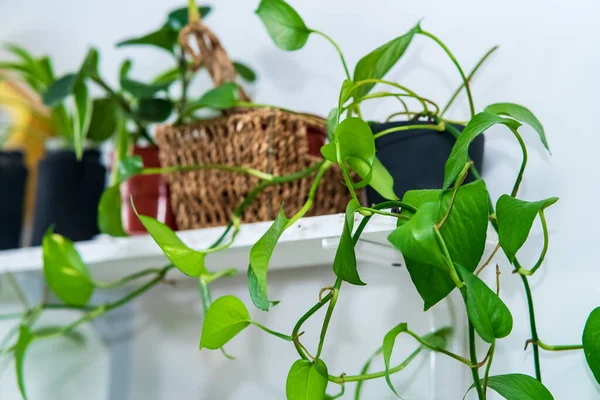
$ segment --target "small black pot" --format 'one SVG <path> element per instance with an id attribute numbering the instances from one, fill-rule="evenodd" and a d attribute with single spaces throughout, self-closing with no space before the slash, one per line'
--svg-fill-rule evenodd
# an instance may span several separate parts
<path id="1" fill-rule="evenodd" d="M 0 250 L 16 248 L 19 247 L 22 227 L 27 175 L 27 169 L 25 166 L 23 153 L 19 151 L 0 151 L 0 189 L 3 193 L 0 197 Z"/>
<path id="2" fill-rule="evenodd" d="M 425 129 L 415 129 L 406 131 L 393 132 L 376 139 L 377 157 L 390 173 L 395 181 L 394 188 L 396 195 L 401 199 L 406 191 L 417 189 L 439 189 L 443 187 L 444 167 L 456 140 L 451 133 Z M 472 143 L 468 153 L 480 172 L 482 167 L 485 138 L 481 134 Z M 401 126 L 423 124 L 430 124 L 430 122 L 416 121 L 402 121 L 370 125 L 374 134 L 392 128 Z M 385 200 L 376 192 L 368 186 L 367 191 L 368 204 L 378 203 Z M 466 182 L 474 181 L 474 177 L 469 173 Z M 454 125 L 460 132 L 465 127 L 460 125 Z"/>
<path id="3" fill-rule="evenodd" d="M 32 245 L 36 246 L 41 244 L 44 235 L 50 226 L 54 225 L 54 231 L 74 241 L 89 240 L 99 233 L 97 225 L 97 211 L 100 198 L 105 186 L 106 170 L 100 161 L 100 153 L 96 150 L 85 150 L 81 161 L 77 161 L 75 154 L 72 150 L 60 150 L 48 151 L 44 159 L 40 162 L 36 196 Z"/>

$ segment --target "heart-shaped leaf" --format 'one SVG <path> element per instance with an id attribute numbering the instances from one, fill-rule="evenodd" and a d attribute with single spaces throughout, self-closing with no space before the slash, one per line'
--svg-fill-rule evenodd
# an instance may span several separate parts
<path id="1" fill-rule="evenodd" d="M 306 25 L 298 13 L 288 4 L 282 0 L 261 0 L 259 6 L 255 12 L 262 21 L 273 42 L 281 49 L 289 51 L 297 50 L 303 47 L 307 41 L 311 31 Z"/>
<path id="2" fill-rule="evenodd" d="M 19 328 L 19 338 L 15 346 L 14 351 L 16 373 L 19 390 L 23 400 L 27 400 L 26 390 L 24 376 L 24 364 L 26 353 L 30 345 L 33 341 L 34 337 L 30 330 L 27 326 L 21 325 Z"/>
<path id="3" fill-rule="evenodd" d="M 71 73 L 64 76 L 56 80 L 48 87 L 46 91 L 43 95 L 43 103 L 49 107 L 54 107 L 62 103 L 68 96 L 72 94 L 76 83 L 79 77 L 78 73 Z"/>
<path id="4" fill-rule="evenodd" d="M 197 277 L 208 273 L 205 266 L 205 261 L 206 253 L 194 250 L 185 245 L 173 231 L 165 224 L 151 217 L 138 214 L 132 202 L 132 206 L 138 217 L 151 236 L 161 249 L 170 262 L 178 268 L 183 273 L 189 276 Z"/>
<path id="5" fill-rule="evenodd" d="M 287 400 L 321 400 L 325 399 L 326 389 L 328 382 L 328 372 L 325 363 L 321 360 L 314 361 L 304 360 L 297 360 L 292 366 L 288 374 L 286 382 L 286 396 Z"/>
<path id="6" fill-rule="evenodd" d="M 158 30 L 137 38 L 128 39 L 117 43 L 117 47 L 133 45 L 147 45 L 160 48 L 172 53 L 174 52 L 174 47 L 178 38 L 178 32 L 169 26 L 167 25 Z"/>
<path id="7" fill-rule="evenodd" d="M 404 35 L 400 36 L 381 46 L 362 58 L 357 64 L 354 73 L 354 82 L 358 83 L 363 80 L 372 79 L 381 79 L 398 61 L 402 57 L 415 35 L 421 31 L 420 25 L 418 24 Z M 371 83 L 362 85 L 355 90 L 354 96 L 358 99 L 367 94 L 373 87 L 376 83 Z"/>
<path id="8" fill-rule="evenodd" d="M 97 221 L 99 230 L 102 234 L 107 234 L 114 237 L 124 237 L 128 236 L 123 227 L 121 212 L 121 202 L 120 185 L 117 184 L 106 189 L 103 193 L 100 199 L 98 209 L 98 217 Z"/>
<path id="9" fill-rule="evenodd" d="M 471 272 L 459 265 L 455 264 L 457 270 L 464 282 L 463 291 L 466 304 L 468 317 L 476 331 L 483 340 L 489 343 L 493 343 L 495 339 L 505 337 L 511 332 L 513 324 L 512 316 L 509 310 L 502 300 L 487 285 Z"/>
<path id="10" fill-rule="evenodd" d="M 545 148 L 549 151 L 549 147 L 542 124 L 529 109 L 520 105 L 511 103 L 496 103 L 486 107 L 484 111 L 501 116 L 507 116 L 529 125 L 537 132 Z"/>
<path id="11" fill-rule="evenodd" d="M 123 182 L 131 177 L 136 175 L 142 172 L 144 167 L 142 158 L 138 155 L 133 155 L 127 157 L 120 161 L 118 168 L 118 178 L 119 182 Z"/>
<path id="12" fill-rule="evenodd" d="M 408 328 L 406 323 L 400 323 L 391 330 L 386 334 L 383 340 L 383 344 L 382 348 L 385 366 L 385 378 L 387 383 L 390 388 L 399 399 L 400 397 L 398 394 L 391 381 L 389 373 L 390 363 L 392 353 L 396 338 L 400 333 L 406 332 Z"/>
<path id="13" fill-rule="evenodd" d="M 351 117 L 344 120 L 337 127 L 335 133 L 335 141 L 339 144 L 340 156 L 339 162 L 346 164 L 362 178 L 368 181 L 372 175 L 372 170 L 375 159 L 375 144 L 371 129 L 367 123 L 358 118 Z"/>
<path id="14" fill-rule="evenodd" d="M 94 290 L 94 285 L 86 265 L 75 248 L 73 242 L 66 238 L 49 230 L 44 236 L 42 241 L 43 261 L 43 268 L 45 279 L 53 293 L 62 301 L 68 305 L 81 306 L 87 304 Z"/>
<path id="15" fill-rule="evenodd" d="M 447 189 L 455 181 L 467 162 L 469 146 L 474 139 L 493 125 L 502 124 L 515 131 L 521 124 L 513 119 L 503 118 L 488 112 L 481 112 L 474 116 L 463 130 L 456 141 L 449 156 L 445 166 L 444 184 L 443 189 Z"/>
<path id="16" fill-rule="evenodd" d="M 158 84 L 148 84 L 141 82 L 129 79 L 121 79 L 121 85 L 122 89 L 128 92 L 135 97 L 147 99 L 153 98 L 157 93 L 167 90 L 170 85 L 170 82 Z"/>
<path id="17" fill-rule="evenodd" d="M 277 218 L 265 233 L 253 246 L 250 251 L 249 282 L 250 295 L 256 307 L 267 312 L 270 304 L 267 294 L 267 274 L 270 259 L 280 237 L 284 231 L 288 222 L 282 205 Z"/>
<path id="18" fill-rule="evenodd" d="M 110 138 L 116 132 L 118 121 L 118 106 L 111 98 L 99 98 L 93 100 L 91 117 L 86 138 L 96 143 L 100 143 Z"/>
<path id="19" fill-rule="evenodd" d="M 204 320 L 200 342 L 200 349 L 205 348 L 213 350 L 219 349 L 223 346 L 251 323 L 249 312 L 242 301 L 236 297 L 230 296 L 224 296 L 214 301 L 207 311 Z"/>
<path id="20" fill-rule="evenodd" d="M 544 385 L 536 379 L 530 376 L 521 374 L 507 374 L 505 375 L 490 376 L 488 379 L 488 387 L 492 389 L 508 400 L 552 400 L 554 399 L 552 395 Z"/>
<path id="21" fill-rule="evenodd" d="M 582 339 L 585 356 L 589 367 L 598 383 L 600 383 L 600 307 L 596 307 L 590 314 L 587 320 L 583 333 Z"/>
<path id="22" fill-rule="evenodd" d="M 534 221 L 538 213 L 556 202 L 558 198 L 554 197 L 539 201 L 530 202 L 517 199 L 508 195 L 503 195 L 497 200 L 496 210 L 496 214 L 498 226 L 498 234 L 500 245 L 511 263 L 514 259 L 518 250 L 523 246 L 528 237 Z"/>
<path id="23" fill-rule="evenodd" d="M 354 223 L 354 213 L 361 206 L 356 200 L 352 199 L 347 205 L 343 230 L 333 263 L 333 270 L 336 275 L 343 280 L 355 285 L 365 285 L 365 283 L 361 280 L 357 270 L 357 265 L 352 234 Z"/>
<path id="24" fill-rule="evenodd" d="M 250 83 L 256 82 L 257 76 L 256 72 L 247 65 L 238 61 L 233 61 L 233 65 L 237 73 L 241 78 Z"/>
<path id="25" fill-rule="evenodd" d="M 139 102 L 135 113 L 142 120 L 150 122 L 164 122 L 171 114 L 173 110 L 173 103 L 169 100 L 160 98 L 146 99 L 141 98 Z"/>

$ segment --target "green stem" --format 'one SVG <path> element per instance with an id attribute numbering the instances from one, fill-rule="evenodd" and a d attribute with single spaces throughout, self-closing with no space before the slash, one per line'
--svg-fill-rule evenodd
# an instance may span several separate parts
<path id="1" fill-rule="evenodd" d="M 359 376 L 363 376 L 367 375 L 368 370 L 371 364 L 376 357 L 382 353 L 383 348 L 381 347 L 375 351 L 367 360 L 360 371 Z M 355 388 L 354 400 L 360 400 L 360 396 L 364 380 L 359 380 Z M 381 371 L 383 372 L 385 377 L 385 371 Z M 390 372 L 394 369 L 391 369 L 390 371 Z"/>
<path id="2" fill-rule="evenodd" d="M 350 109 L 360 104 L 366 100 L 382 98 L 389 97 L 393 97 L 398 99 L 403 105 L 406 111 L 408 111 L 408 108 L 406 104 L 402 99 L 402 97 L 416 98 L 415 95 L 406 93 L 397 93 L 381 92 L 377 92 L 366 95 L 344 107 L 342 107 L 342 111 Z M 439 106 L 433 101 L 427 98 L 419 97 L 423 101 L 432 105 L 435 109 L 431 115 L 436 115 L 439 111 Z M 428 109 L 426 113 L 429 113 Z"/>
<path id="3" fill-rule="evenodd" d="M 380 215 L 387 216 L 399 219 L 409 220 L 411 218 L 407 216 L 406 215 L 393 213 L 379 210 L 367 207 L 361 207 L 355 210 L 363 215 L 366 215 L 363 212 Z"/>
<path id="4" fill-rule="evenodd" d="M 303 315 L 301 317 L 294 326 L 291 337 L 293 338 L 293 342 L 296 349 L 299 355 L 304 359 L 308 359 L 301 347 L 299 340 L 300 330 L 303 324 L 307 320 L 324 306 L 332 297 L 332 293 L 328 293 L 322 300 L 317 303 Z"/>
<path id="5" fill-rule="evenodd" d="M 512 191 L 511 196 L 516 198 L 519 189 L 528 160 L 528 156 L 526 146 L 521 136 L 516 129 L 511 129 L 511 130 L 517 139 L 521 148 L 523 156 L 521 166 L 514 185 Z"/>
<path id="6" fill-rule="evenodd" d="M 339 55 L 347 78 L 348 80 L 352 80 L 352 79 L 349 72 L 346 61 L 342 52 L 340 48 L 334 40 L 323 32 L 315 30 L 311 30 L 311 32 L 320 35 L 330 42 L 334 47 Z"/>
<path id="7" fill-rule="evenodd" d="M 145 175 L 164 174 L 176 172 L 183 172 L 201 170 L 210 169 L 251 175 L 267 181 L 273 181 L 275 177 L 273 175 L 251 168 L 219 164 L 206 164 L 200 165 L 197 164 L 193 165 L 189 165 L 158 168 L 144 168 L 139 175 Z"/>
<path id="8" fill-rule="evenodd" d="M 436 131 L 443 132 L 445 129 L 445 124 L 442 122 L 434 125 L 432 124 L 420 124 L 401 126 L 390 128 L 380 132 L 374 135 L 374 139 L 377 139 L 388 134 L 395 132 L 419 129 L 435 130 Z"/>
<path id="9" fill-rule="evenodd" d="M 180 49 L 180 53 L 178 57 L 178 63 L 180 74 L 181 79 L 182 91 L 180 100 L 178 108 L 181 113 L 185 108 L 187 104 L 187 94 L 188 90 L 189 82 L 187 75 L 187 66 L 184 49 Z"/>
<path id="10" fill-rule="evenodd" d="M 467 77 L 467 81 L 470 82 L 475 74 L 492 53 L 498 49 L 498 46 L 495 46 L 489 50 L 479 61 L 474 68 Z M 456 90 L 442 111 L 439 117 L 443 116 L 450 107 L 460 92 L 465 86 L 464 81 Z"/>
<path id="11" fill-rule="evenodd" d="M 477 364 L 477 359 L 475 339 L 475 331 L 473 326 L 470 320 L 468 324 L 469 338 L 470 359 L 472 364 L 471 370 L 474 383 L 478 396 L 479 400 L 484 400 L 485 396 L 481 382 L 479 374 L 479 370 Z"/>
<path id="12" fill-rule="evenodd" d="M 583 349 L 583 345 L 548 345 L 539 340 L 538 341 L 534 343 L 544 350 L 549 351 L 566 351 L 577 350 L 581 350 Z"/>
<path id="13" fill-rule="evenodd" d="M 234 268 L 230 268 L 218 272 L 207 275 L 203 277 L 205 284 L 209 284 L 214 281 L 220 278 L 225 276 L 230 277 L 234 276 L 237 274 L 237 270 Z"/>
<path id="14" fill-rule="evenodd" d="M 436 226 L 439 231 L 449 216 L 455 201 L 456 196 L 459 189 L 462 184 L 466 178 L 470 168 L 473 162 L 472 161 L 468 161 L 460 172 L 456 181 L 448 208 L 444 216 Z"/>
<path id="15" fill-rule="evenodd" d="M 320 336 L 317 352 L 315 358 L 319 360 L 324 344 L 326 335 L 331 318 L 339 295 L 339 292 L 342 282 L 341 278 L 337 278 L 333 288 L 331 291 L 332 296 L 325 316 Z"/>
<path id="16" fill-rule="evenodd" d="M 421 344 L 426 347 L 432 350 L 446 355 L 466 365 L 470 368 L 476 367 L 477 361 L 476 359 L 470 361 L 467 359 L 438 346 L 434 346 L 423 339 L 415 333 L 409 330 L 405 332 L 415 339 Z"/>
<path id="17" fill-rule="evenodd" d="M 352 91 L 356 90 L 358 87 L 369 84 L 385 84 L 402 90 L 407 93 L 420 102 L 424 110 L 424 113 L 429 113 L 429 110 L 427 106 L 427 102 L 420 96 L 410 89 L 395 82 L 380 79 L 376 79 L 365 79 L 355 83 L 352 89 Z"/>
<path id="18" fill-rule="evenodd" d="M 443 238 L 440 233 L 438 228 L 434 225 L 434 233 L 443 252 L 449 269 L 449 274 L 451 278 L 455 284 L 459 289 L 463 287 L 463 284 L 454 266 L 447 247 Z"/>
<path id="19" fill-rule="evenodd" d="M 549 238 L 547 224 L 543 210 L 540 210 L 539 214 L 543 231 L 544 242 L 542 251 L 536 263 L 532 269 L 528 270 L 523 268 L 518 268 L 517 272 L 523 275 L 527 275 L 528 276 L 533 275 L 542 264 L 544 260 L 547 253 L 548 248 Z"/>
<path id="20" fill-rule="evenodd" d="M 292 337 L 289 336 L 279 332 L 272 330 L 257 322 L 252 320 L 247 321 L 256 326 L 266 332 L 272 335 L 287 341 L 293 341 Z"/>
<path id="21" fill-rule="evenodd" d="M 539 357 L 539 347 L 537 343 L 539 342 L 539 338 L 536 325 L 535 314 L 534 306 L 530 287 L 526 276 L 520 275 L 523 283 L 526 295 L 528 306 L 531 333 L 532 335 L 534 363 L 535 373 L 537 379 L 541 382 L 542 380 L 541 375 L 541 371 Z"/>
<path id="22" fill-rule="evenodd" d="M 472 94 L 470 88 L 469 82 L 462 68 L 455 57 L 447 46 L 438 38 L 434 35 L 426 31 L 421 31 L 420 33 L 430 38 L 443 48 L 446 53 L 450 58 L 457 68 L 460 74 L 463 81 L 464 86 L 467 93 L 469 104 L 471 117 L 475 116 L 475 111 L 473 99 Z"/>
<path id="23" fill-rule="evenodd" d="M 153 268 L 149 269 L 143 270 L 113 282 L 101 282 L 95 281 L 94 284 L 97 287 L 103 289 L 112 289 L 120 287 L 132 281 L 148 275 L 153 275 L 161 273 L 161 269 Z"/>
<path id="24" fill-rule="evenodd" d="M 490 371 L 494 355 L 496 342 L 494 341 L 491 345 L 489 352 L 489 356 L 486 367 L 484 375 L 483 386 L 484 398 L 488 397 L 487 396 L 487 389 Z"/>
<path id="25" fill-rule="evenodd" d="M 19 300 L 25 309 L 27 309 L 31 308 L 26 296 L 26 295 L 18 283 L 13 273 L 9 271 L 6 275 L 6 279 L 13 290 L 16 294 Z"/>

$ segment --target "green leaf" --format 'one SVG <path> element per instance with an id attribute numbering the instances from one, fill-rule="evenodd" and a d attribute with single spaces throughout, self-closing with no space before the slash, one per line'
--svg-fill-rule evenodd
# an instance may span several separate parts
<path id="1" fill-rule="evenodd" d="M 337 163 L 336 146 L 335 142 L 331 142 L 326 144 L 321 147 L 320 151 L 324 158 L 332 162 Z"/>
<path id="2" fill-rule="evenodd" d="M 445 327 L 430 333 L 422 337 L 424 341 L 432 346 L 445 349 L 447 348 L 452 335 L 454 331 L 452 327 Z"/>
<path id="3" fill-rule="evenodd" d="M 141 37 L 128 39 L 117 43 L 117 47 L 133 45 L 147 45 L 160 48 L 174 54 L 174 47 L 178 39 L 178 32 L 171 27 L 167 25 L 156 31 L 150 33 Z"/>
<path id="4" fill-rule="evenodd" d="M 121 202 L 120 185 L 117 184 L 106 189 L 101 196 L 98 208 L 98 216 L 97 223 L 100 232 L 115 237 L 124 237 L 128 236 L 123 227 L 121 211 Z"/>
<path id="5" fill-rule="evenodd" d="M 43 100 L 44 104 L 50 107 L 56 106 L 62 103 L 67 97 L 73 93 L 76 83 L 79 77 L 77 73 L 72 73 L 64 76 L 55 81 L 51 84 L 43 95 Z"/>
<path id="6" fill-rule="evenodd" d="M 42 243 L 43 257 L 43 269 L 45 278 L 50 288 L 59 299 L 68 305 L 81 306 L 87 304 L 94 290 L 94 285 L 86 265 L 75 248 L 73 242 L 66 238 L 49 230 L 44 236 Z"/>
<path id="7" fill-rule="evenodd" d="M 306 25 L 298 13 L 288 4 L 282 0 L 261 0 L 259 6 L 255 12 L 263 22 L 271 38 L 278 47 L 284 50 L 291 51 L 297 50 L 303 47 L 307 41 L 311 31 Z"/>
<path id="8" fill-rule="evenodd" d="M 92 104 L 89 97 L 87 85 L 84 81 L 80 80 L 76 83 L 74 90 L 74 98 L 76 111 L 74 121 L 74 132 L 73 139 L 76 155 L 78 160 L 81 160 L 83 153 L 83 146 L 87 133 L 91 118 L 92 111 L 91 113 Z"/>
<path id="9" fill-rule="evenodd" d="M 530 110 L 520 105 L 511 103 L 496 103 L 486 107 L 484 111 L 501 116 L 507 116 L 515 119 L 532 127 L 538 134 L 545 148 L 550 151 L 544 129 L 541 123 Z"/>
<path id="10" fill-rule="evenodd" d="M 93 100 L 91 117 L 87 133 L 87 138 L 97 144 L 109 139 L 113 135 L 117 128 L 118 120 L 118 105 L 110 98 L 99 98 Z"/>
<path id="11" fill-rule="evenodd" d="M 141 119 L 148 122 L 163 122 L 169 118 L 173 110 L 173 103 L 169 100 L 158 98 L 151 99 L 140 99 L 136 111 L 136 115 Z"/>
<path id="12" fill-rule="evenodd" d="M 26 390 L 24 378 L 24 366 L 25 356 L 28 349 L 30 345 L 33 341 L 34 337 L 29 328 L 22 324 L 19 328 L 19 338 L 15 346 L 14 352 L 16 373 L 19 390 L 23 400 L 27 400 Z"/>
<path id="13" fill-rule="evenodd" d="M 396 63 L 403 55 L 411 42 L 414 36 L 421 31 L 420 25 L 418 24 L 404 35 L 398 37 L 376 49 L 361 59 L 357 64 L 354 73 L 354 82 L 357 83 L 360 81 L 370 79 L 381 79 Z M 354 95 L 357 100 L 367 94 L 373 87 L 376 83 L 368 83 L 357 88 Z"/>
<path id="14" fill-rule="evenodd" d="M 183 7 L 174 10 L 169 13 L 167 18 L 167 22 L 168 26 L 175 30 L 179 31 L 188 24 L 188 7 Z M 207 6 L 202 6 L 197 8 L 202 18 L 206 17 L 211 11 L 211 7 Z"/>
<path id="15" fill-rule="evenodd" d="M 157 85 L 166 84 L 171 84 L 181 78 L 181 72 L 178 66 L 177 66 L 163 72 L 155 77 L 152 81 L 152 83 Z"/>
<path id="16" fill-rule="evenodd" d="M 128 59 L 126 59 L 121 65 L 120 69 L 119 70 L 119 81 L 122 81 L 127 79 L 131 70 L 132 66 L 132 60 Z M 161 83 L 159 82 L 153 82 L 156 83 Z"/>
<path id="17" fill-rule="evenodd" d="M 389 370 L 391 357 L 396 338 L 400 333 L 406 332 L 408 328 L 406 323 L 400 323 L 386 334 L 383 340 L 383 344 L 382 348 L 385 366 L 385 378 L 387 383 L 390 388 L 398 398 L 400 398 L 390 379 Z"/>
<path id="18" fill-rule="evenodd" d="M 138 174 L 142 172 L 144 167 L 142 157 L 138 155 L 133 155 L 125 158 L 120 161 L 118 168 L 118 178 L 119 182 L 123 182 L 133 176 Z"/>
<path id="19" fill-rule="evenodd" d="M 97 49 L 91 48 L 88 52 L 80 70 L 84 76 L 98 76 L 99 74 L 98 68 L 99 60 L 99 54 Z"/>
<path id="20" fill-rule="evenodd" d="M 314 361 L 304 360 L 297 360 L 292 366 L 288 374 L 286 382 L 286 396 L 287 400 L 321 400 L 325 399 L 326 389 L 328 382 L 328 372 L 325 363 L 321 360 Z"/>
<path id="21" fill-rule="evenodd" d="M 273 223 L 265 233 L 253 246 L 250 251 L 249 287 L 251 297 L 256 307 L 264 311 L 268 311 L 269 303 L 267 293 L 267 274 L 270 259 L 280 237 L 284 231 L 288 222 L 284 212 L 283 205 L 281 205 L 279 213 L 277 217 Z M 256 278 L 256 282 L 253 282 L 254 278 Z"/>
<path id="22" fill-rule="evenodd" d="M 393 178 L 383 164 L 375 157 L 372 168 L 372 172 L 370 180 L 369 185 L 383 197 L 389 200 L 399 200 L 394 191 L 394 180 Z"/>
<path id="23" fill-rule="evenodd" d="M 498 235 L 500 244 L 510 262 L 513 262 L 517 252 L 523 245 L 528 237 L 534 221 L 539 212 L 558 201 L 558 197 L 553 197 L 540 201 L 530 202 L 517 199 L 508 195 L 503 195 L 497 200 L 496 210 L 496 214 L 498 226 Z"/>
<path id="24" fill-rule="evenodd" d="M 217 109 L 229 109 L 237 104 L 239 95 L 238 86 L 234 83 L 229 82 L 208 91 L 196 102 L 196 105 L 203 107 L 207 107 Z"/>
<path id="25" fill-rule="evenodd" d="M 132 206 L 138 217 L 151 236 L 161 249 L 170 262 L 178 268 L 183 273 L 189 276 L 198 277 L 208 273 L 205 266 L 205 261 L 206 253 L 194 250 L 185 245 L 181 240 L 168 226 L 154 218 L 138 214 L 132 202 Z"/>
<path id="26" fill-rule="evenodd" d="M 471 272 L 475 270 L 484 252 L 488 220 L 488 196 L 486 187 L 484 182 L 480 180 L 469 184 L 461 186 L 457 192 L 452 210 L 440 231 L 453 261 L 460 264 Z M 450 293 L 456 287 L 446 269 L 442 269 L 427 262 L 420 262 L 404 255 L 406 266 L 413 282 L 424 301 L 425 310 L 430 308 Z M 442 190 L 413 190 L 405 193 L 402 200 L 407 203 L 419 208 L 426 203 L 439 201 Z M 445 191 L 442 197 L 440 209 L 435 221 L 441 220 L 447 211 L 452 195 L 451 191 Z M 402 214 L 411 215 L 403 209 Z"/>
<path id="27" fill-rule="evenodd" d="M 590 314 L 585 325 L 582 338 L 585 357 L 591 371 L 592 371 L 597 382 L 600 383 L 600 307 L 596 307 Z"/>
<path id="28" fill-rule="evenodd" d="M 245 64 L 234 60 L 233 65 L 237 73 L 241 78 L 250 83 L 256 82 L 257 76 L 255 72 L 255 71 Z"/>
<path id="29" fill-rule="evenodd" d="M 241 300 L 234 296 L 228 295 L 219 298 L 210 306 L 205 315 L 200 342 L 200 349 L 205 348 L 216 350 L 221 348 L 229 341 L 250 324 L 250 316 L 247 309 Z"/>
<path id="30" fill-rule="evenodd" d="M 365 283 L 361 280 L 357 270 L 357 265 L 352 234 L 354 223 L 354 213 L 361 206 L 356 200 L 352 199 L 347 205 L 343 230 L 333 263 L 333 270 L 337 277 L 345 281 L 355 285 L 365 285 Z"/>
<path id="31" fill-rule="evenodd" d="M 337 128 L 338 124 L 338 120 L 339 116 L 337 107 L 334 107 L 329 113 L 327 119 L 327 135 L 330 141 L 334 140 L 335 136 L 335 132 Z M 335 163 L 335 148 L 334 146 L 333 160 Z"/>
<path id="32" fill-rule="evenodd" d="M 553 400 L 554 398 L 547 388 L 540 382 L 536 379 L 530 376 L 521 374 L 507 374 L 505 375 L 490 376 L 488 379 L 488 387 L 492 389 L 508 400 Z"/>
<path id="33" fill-rule="evenodd" d="M 513 119 L 503 118 L 487 112 L 482 112 L 475 115 L 460 134 L 452 149 L 445 166 L 444 184 L 443 188 L 446 189 L 454 182 L 464 167 L 468 160 L 468 152 L 471 142 L 479 135 L 492 126 L 498 124 L 502 124 L 515 131 L 521 124 Z"/>
<path id="34" fill-rule="evenodd" d="M 38 59 L 38 64 L 39 68 L 42 72 L 40 77 L 43 82 L 46 86 L 51 84 L 54 80 L 54 71 L 53 67 L 52 62 L 48 56 L 45 56 Z"/>
<path id="35" fill-rule="evenodd" d="M 148 99 L 152 98 L 156 94 L 163 91 L 167 90 L 170 84 L 171 83 L 153 84 L 148 84 L 141 82 L 129 79 L 125 79 L 121 81 L 121 85 L 122 89 L 128 92 L 134 96 L 139 98 Z"/>
<path id="36" fill-rule="evenodd" d="M 502 300 L 482 281 L 475 275 L 458 264 L 455 264 L 458 272 L 465 284 L 463 292 L 466 304 L 468 317 L 477 332 L 482 339 L 489 343 L 493 343 L 495 339 L 505 337 L 511 332 L 513 324 L 512 316 L 509 310 Z"/>
<path id="37" fill-rule="evenodd" d="M 335 132 L 335 137 L 340 149 L 340 161 L 346 164 L 352 169 L 368 183 L 372 174 L 373 163 L 375 162 L 375 144 L 371 129 L 368 124 L 359 118 L 352 117 L 346 119 L 339 124 Z"/>

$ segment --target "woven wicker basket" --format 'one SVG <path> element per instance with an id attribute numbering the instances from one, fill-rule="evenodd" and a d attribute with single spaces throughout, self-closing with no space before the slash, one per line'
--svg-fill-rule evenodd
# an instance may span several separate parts
<path id="1" fill-rule="evenodd" d="M 203 164 L 222 164 L 249 167 L 278 176 L 291 174 L 302 170 L 321 160 L 320 156 L 310 155 L 308 133 L 325 136 L 326 126 L 322 119 L 271 108 L 241 110 L 225 116 L 178 126 L 164 125 L 157 128 L 157 139 L 162 167 L 170 167 Z M 261 181 L 256 177 L 224 171 L 208 170 L 169 173 L 165 177 L 170 186 L 172 205 L 179 229 L 195 229 L 226 224 L 236 207 Z M 188 53 L 195 57 L 195 67 L 205 64 L 216 86 L 235 79 L 235 73 L 227 55 L 212 32 L 201 23 L 194 23 L 183 29 L 180 41 Z M 288 218 L 300 209 L 305 202 L 315 174 L 300 180 L 268 187 L 246 209 L 242 217 L 243 222 L 265 221 L 274 219 L 282 202 Z M 307 215 L 319 215 L 343 212 L 349 199 L 348 191 L 341 183 L 343 178 L 337 168 L 331 168 L 323 177 L 312 206 Z M 187 43 L 190 34 L 195 35 L 200 53 L 195 55 Z M 240 98 L 247 98 L 245 93 L 240 90 Z"/>

